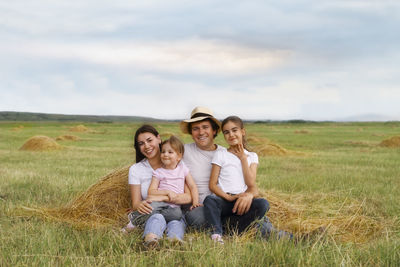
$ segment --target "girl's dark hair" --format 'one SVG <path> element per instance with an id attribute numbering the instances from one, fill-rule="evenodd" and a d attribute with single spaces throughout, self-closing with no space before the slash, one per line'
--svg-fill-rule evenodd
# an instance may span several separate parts
<path id="1" fill-rule="evenodd" d="M 141 152 L 139 147 L 138 140 L 138 136 L 143 133 L 150 133 L 154 135 L 155 137 L 159 136 L 159 134 L 158 132 L 153 126 L 144 124 L 146 125 L 143 125 L 139 128 L 136 130 L 134 138 L 134 147 L 136 151 L 136 163 L 137 163 L 144 159 L 145 157 Z"/>
<path id="2" fill-rule="evenodd" d="M 170 138 L 162 142 L 161 147 L 165 144 L 169 143 L 173 150 L 179 154 L 183 156 L 184 152 L 184 145 L 181 140 L 177 137 L 173 135 Z"/>
<path id="3" fill-rule="evenodd" d="M 244 124 L 242 120 L 237 116 L 229 116 L 222 121 L 221 125 L 221 129 L 223 129 L 224 125 L 228 123 L 228 122 L 232 122 L 236 124 L 242 129 L 244 129 Z M 243 136 L 242 139 L 243 146 L 246 150 L 250 151 L 248 147 L 247 140 L 246 141 L 246 136 Z"/>

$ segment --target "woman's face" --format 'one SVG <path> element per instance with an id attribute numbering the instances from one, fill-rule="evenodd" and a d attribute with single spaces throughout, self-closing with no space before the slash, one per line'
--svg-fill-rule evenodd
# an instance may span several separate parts
<path id="1" fill-rule="evenodd" d="M 154 134 L 145 132 L 147 133 L 142 133 L 138 135 L 138 137 L 137 141 L 140 151 L 146 158 L 151 159 L 156 157 L 159 156 L 160 152 L 159 146 L 161 142 L 161 140 L 160 136 L 155 136 Z"/>

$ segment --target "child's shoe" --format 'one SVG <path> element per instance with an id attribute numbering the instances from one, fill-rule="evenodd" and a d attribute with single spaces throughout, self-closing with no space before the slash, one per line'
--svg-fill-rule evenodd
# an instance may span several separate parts
<path id="1" fill-rule="evenodd" d="M 213 234 L 212 233 L 211 238 L 214 242 L 215 243 L 217 243 L 223 245 L 224 243 L 224 242 L 221 235 L 219 234 Z"/>
<path id="2" fill-rule="evenodd" d="M 137 228 L 135 227 L 137 226 L 133 225 L 130 221 L 127 225 L 120 230 L 121 232 L 121 233 L 125 234 L 129 234 L 130 233 Z"/>
<path id="3" fill-rule="evenodd" d="M 146 249 L 150 250 L 155 249 L 159 246 L 158 237 L 152 234 L 148 234 L 145 238 L 143 244 Z"/>

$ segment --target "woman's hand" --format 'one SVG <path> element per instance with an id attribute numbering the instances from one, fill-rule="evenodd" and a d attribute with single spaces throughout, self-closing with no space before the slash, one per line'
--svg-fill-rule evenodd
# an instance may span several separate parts
<path id="1" fill-rule="evenodd" d="M 149 214 L 151 213 L 153 209 L 150 204 L 153 201 L 148 199 L 147 200 L 143 200 L 140 204 L 137 210 L 139 213 L 144 214 Z"/>

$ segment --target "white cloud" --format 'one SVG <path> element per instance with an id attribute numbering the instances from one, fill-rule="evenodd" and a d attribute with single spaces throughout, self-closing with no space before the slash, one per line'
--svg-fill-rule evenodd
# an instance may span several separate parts
<path id="1" fill-rule="evenodd" d="M 396 34 L 399 25 L 398 14 L 400 2 L 392 0 L 338 0 L 326 1 L 304 0 L 284 0 L 277 2 L 255 1 L 242 2 L 222 1 L 142 1 L 106 0 L 60 1 L 45 0 L 31 1 L 16 0 L 0 2 L 0 105 L 2 109 L 64 113 L 136 115 L 173 119 L 186 117 L 195 105 L 210 106 L 220 118 L 234 113 L 248 119 L 265 119 L 316 118 L 321 119 L 367 113 L 399 114 L 399 39 Z"/>
<path id="2" fill-rule="evenodd" d="M 129 44 L 125 43 L 99 44 L 95 43 L 75 44 L 66 44 L 47 42 L 32 42 L 25 44 L 6 44 L 0 45 L 3 52 L 11 52 L 20 57 L 23 55 L 38 60 L 42 59 L 55 60 L 68 60 L 79 61 L 83 63 L 99 64 L 109 66 L 128 66 L 153 70 L 182 73 L 216 73 L 220 75 L 256 73 L 265 71 L 282 65 L 290 55 L 290 51 L 279 50 L 275 51 L 271 51 L 208 40 L 192 39 L 172 42 L 138 42 Z"/>

